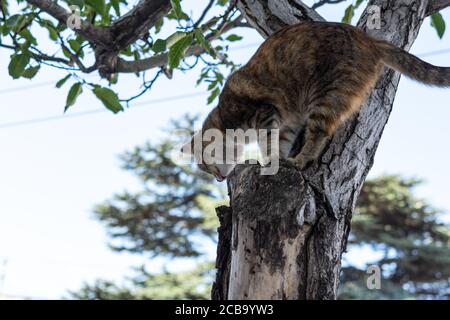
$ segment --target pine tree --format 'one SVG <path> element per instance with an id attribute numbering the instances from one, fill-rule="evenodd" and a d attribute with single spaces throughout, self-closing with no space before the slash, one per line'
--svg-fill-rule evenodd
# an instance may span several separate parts
<path id="1" fill-rule="evenodd" d="M 359 198 L 358 205 L 352 223 L 352 230 L 349 240 L 349 249 L 364 246 L 370 246 L 373 250 L 382 253 L 382 257 L 375 261 L 368 261 L 368 265 L 377 265 L 383 270 L 382 290 L 368 291 L 364 280 L 367 276 L 365 270 L 352 267 L 343 268 L 343 284 L 341 292 L 341 299 L 355 298 L 450 298 L 450 227 L 439 220 L 441 213 L 432 207 L 424 200 L 416 197 L 413 191 L 422 181 L 411 179 L 403 179 L 397 176 L 384 176 L 366 182 Z"/>
<path id="2" fill-rule="evenodd" d="M 72 292 L 72 297 L 83 299 L 208 299 L 215 270 L 211 258 L 205 255 L 203 243 L 207 242 L 216 243 L 218 222 L 213 208 L 226 202 L 224 190 L 209 177 L 190 165 L 182 166 L 175 164 L 170 156 L 175 144 L 174 139 L 166 139 L 156 144 L 148 143 L 122 156 L 123 168 L 138 176 L 143 187 L 141 192 L 134 194 L 127 192 L 115 196 L 110 200 L 96 208 L 96 216 L 105 226 L 112 240 L 110 245 L 114 250 L 125 251 L 152 257 L 158 256 L 173 259 L 194 259 L 199 265 L 192 270 L 173 272 L 166 270 L 159 274 L 150 274 L 144 269 L 137 269 L 135 278 L 131 279 L 128 286 L 121 287 L 107 281 L 98 281 L 92 285 L 86 284 L 77 292 Z M 358 268 L 353 265 L 344 266 L 341 279 L 340 299 L 397 299 L 428 298 L 433 299 L 448 298 L 450 293 L 450 227 L 439 220 L 443 214 L 431 206 L 426 201 L 415 196 L 414 189 L 420 184 L 420 180 L 404 179 L 398 176 L 385 176 L 366 181 L 361 193 L 353 221 L 348 246 L 349 252 L 362 247 L 369 248 L 383 255 L 377 261 L 365 261 L 368 265 L 378 265 L 382 270 L 381 290 L 369 290 L 366 285 L 366 268 Z M 192 128 L 195 117 L 186 117 L 179 121 L 172 122 L 166 132 L 176 129 Z"/>

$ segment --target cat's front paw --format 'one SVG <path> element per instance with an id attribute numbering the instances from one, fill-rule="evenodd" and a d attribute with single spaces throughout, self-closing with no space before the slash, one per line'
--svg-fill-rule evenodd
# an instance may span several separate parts
<path id="1" fill-rule="evenodd" d="M 287 159 L 289 163 L 293 164 L 294 166 L 300 170 L 301 170 L 305 169 L 309 161 L 303 157 L 302 156 L 298 156 L 295 158 L 289 158 Z"/>

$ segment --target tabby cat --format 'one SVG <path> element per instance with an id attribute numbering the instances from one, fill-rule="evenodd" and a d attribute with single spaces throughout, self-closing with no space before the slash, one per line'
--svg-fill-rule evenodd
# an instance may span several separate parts
<path id="1" fill-rule="evenodd" d="M 223 132 L 227 129 L 279 129 L 279 157 L 286 159 L 298 134 L 303 133 L 303 146 L 299 154 L 292 160 L 298 168 L 303 169 L 309 163 L 318 158 L 327 140 L 346 119 L 359 110 L 364 101 L 375 85 L 386 66 L 422 83 L 443 87 L 450 87 L 450 68 L 434 66 L 385 41 L 374 39 L 358 28 L 346 24 L 323 22 L 305 22 L 287 27 L 275 33 L 265 41 L 246 65 L 231 75 L 227 81 L 219 98 L 218 106 L 213 109 L 204 122 L 201 133 L 209 129 L 217 129 Z M 199 164 L 201 169 L 214 175 L 218 180 L 222 180 L 232 171 L 233 165 L 211 164 Z M 192 149 L 196 158 L 201 158 L 203 149 L 211 142 L 202 142 L 201 147 Z"/>

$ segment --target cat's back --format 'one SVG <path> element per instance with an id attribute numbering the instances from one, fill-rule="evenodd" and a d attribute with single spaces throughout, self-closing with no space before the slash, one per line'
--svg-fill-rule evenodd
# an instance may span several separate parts
<path id="1" fill-rule="evenodd" d="M 249 62 L 247 67 L 256 71 L 268 71 L 272 74 L 292 74 L 293 67 L 299 73 L 315 70 L 317 66 L 324 65 L 336 66 L 343 63 L 357 63 L 372 62 L 378 59 L 379 55 L 377 48 L 372 38 L 360 29 L 347 24 L 328 22 L 303 22 L 298 24 L 286 27 L 278 31 L 272 35 L 263 43 Z"/>

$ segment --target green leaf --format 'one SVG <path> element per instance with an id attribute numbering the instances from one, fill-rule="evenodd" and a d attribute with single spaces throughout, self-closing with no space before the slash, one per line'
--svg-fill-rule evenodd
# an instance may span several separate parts
<path id="1" fill-rule="evenodd" d="M 355 9 L 359 8 L 359 6 L 365 1 L 363 0 L 357 0 L 354 7 L 355 7 Z"/>
<path id="2" fill-rule="evenodd" d="M 2 1 L 0 1 L 1 10 L 5 15 L 6 16 L 10 15 L 9 14 L 8 5 L 8 1 L 6 0 Z"/>
<path id="3" fill-rule="evenodd" d="M 211 46 L 209 42 L 208 42 L 200 29 L 196 29 L 194 32 L 195 38 L 199 45 L 206 50 L 207 50 L 208 53 L 215 58 L 216 56 L 216 54 L 214 50 Z"/>
<path id="4" fill-rule="evenodd" d="M 71 0 L 67 2 L 71 5 L 75 5 L 79 7 L 81 11 L 81 9 L 82 9 L 84 5 L 84 1 L 82 0 Z"/>
<path id="5" fill-rule="evenodd" d="M 13 15 L 6 20 L 5 25 L 11 30 L 17 32 L 25 25 L 26 21 L 26 16 L 24 15 L 17 14 Z"/>
<path id="6" fill-rule="evenodd" d="M 166 40 L 166 47 L 169 48 L 170 48 L 176 43 L 182 39 L 189 35 L 190 34 L 185 32 L 179 31 L 178 31 L 173 34 L 169 36 Z"/>
<path id="7" fill-rule="evenodd" d="M 192 44 L 193 38 L 192 34 L 189 34 L 174 44 L 170 49 L 168 57 L 169 66 L 172 70 L 178 67 L 186 52 L 190 45 Z"/>
<path id="8" fill-rule="evenodd" d="M 344 18 L 343 16 L 342 22 L 345 23 L 350 24 L 354 15 L 355 6 L 351 5 L 350 6 L 349 5 L 345 11 Z"/>
<path id="9" fill-rule="evenodd" d="M 10 75 L 13 79 L 17 79 L 22 75 L 25 70 L 25 68 L 29 62 L 30 58 L 28 54 L 15 54 L 11 56 L 11 60 L 9 64 L 8 69 Z"/>
<path id="10" fill-rule="evenodd" d="M 68 75 L 61 79 L 56 83 L 56 88 L 61 88 L 71 76 L 71 74 L 68 74 Z"/>
<path id="11" fill-rule="evenodd" d="M 62 51 L 64 55 L 65 56 L 70 59 L 72 58 L 72 54 L 71 53 L 66 47 L 62 47 Z"/>
<path id="12" fill-rule="evenodd" d="M 121 54 L 128 56 L 133 56 L 132 46 L 131 45 L 121 51 Z"/>
<path id="13" fill-rule="evenodd" d="M 77 82 L 78 83 L 73 84 L 68 93 L 67 100 L 66 98 L 66 103 L 64 111 L 65 112 L 73 105 L 75 104 L 76 100 L 78 97 L 82 92 L 82 84 Z"/>
<path id="14" fill-rule="evenodd" d="M 38 64 L 37 66 L 31 67 L 27 69 L 23 72 L 22 77 L 29 79 L 31 79 L 36 75 L 40 68 L 40 67 Z"/>
<path id="15" fill-rule="evenodd" d="M 155 33 L 158 34 L 161 30 L 162 27 L 164 23 L 164 17 L 163 17 L 159 19 L 158 19 L 156 23 L 155 24 Z"/>
<path id="16" fill-rule="evenodd" d="M 438 13 L 434 13 L 431 17 L 431 26 L 435 28 L 438 34 L 439 38 L 443 39 L 442 38 L 444 34 L 446 29 L 446 25 L 441 13 L 437 12 Z"/>
<path id="17" fill-rule="evenodd" d="M 210 96 L 208 97 L 207 102 L 209 104 L 211 104 L 216 98 L 220 93 L 220 88 L 217 88 L 212 91 Z"/>
<path id="18" fill-rule="evenodd" d="M 214 81 L 212 81 L 207 88 L 208 91 L 210 91 L 218 85 L 218 81 L 216 80 Z"/>
<path id="19" fill-rule="evenodd" d="M 26 39 L 27 42 L 33 45 L 37 45 L 38 43 L 36 39 L 32 34 L 29 29 L 23 29 L 19 34 L 22 38 Z"/>
<path id="20" fill-rule="evenodd" d="M 170 0 L 171 3 L 173 11 L 172 11 L 175 16 L 176 19 L 183 20 L 187 20 L 190 18 L 183 11 L 181 7 L 181 5 L 180 0 Z"/>
<path id="21" fill-rule="evenodd" d="M 160 53 L 165 51 L 166 49 L 166 40 L 161 39 L 157 39 L 154 43 L 152 47 L 152 50 L 156 53 Z"/>
<path id="22" fill-rule="evenodd" d="M 102 101 L 103 105 L 108 109 L 114 113 L 119 113 L 117 112 L 123 111 L 123 108 L 116 93 L 110 89 L 97 86 L 93 90 L 94 93 L 98 99 Z"/>
<path id="23" fill-rule="evenodd" d="M 118 16 L 122 15 L 120 13 L 120 5 L 119 0 L 112 0 L 111 3 L 112 7 L 113 7 L 115 12 L 117 16 Z"/>
<path id="24" fill-rule="evenodd" d="M 225 39 L 231 42 L 239 41 L 240 40 L 244 38 L 235 34 L 231 34 L 233 35 L 230 35 Z"/>
<path id="25" fill-rule="evenodd" d="M 80 49 L 81 45 L 77 40 L 73 39 L 72 39 L 68 41 L 70 48 L 75 52 L 76 52 Z"/>
<path id="26" fill-rule="evenodd" d="M 197 42 L 204 48 L 206 48 L 208 45 L 207 41 L 205 37 L 201 31 L 202 30 L 196 29 L 194 32 L 195 37 Z"/>
<path id="27" fill-rule="evenodd" d="M 135 50 L 133 53 L 133 54 L 135 61 L 138 61 L 140 58 L 140 54 L 138 50 Z"/>
<path id="28" fill-rule="evenodd" d="M 58 32 L 56 29 L 56 28 L 52 22 L 48 20 L 44 19 L 42 19 L 39 23 L 40 25 L 48 30 L 49 34 L 49 38 L 54 41 L 56 41 L 58 38 Z"/>
<path id="29" fill-rule="evenodd" d="M 119 75 L 120 74 L 116 73 L 112 75 L 108 80 L 110 84 L 116 84 L 118 83 Z"/>
<path id="30" fill-rule="evenodd" d="M 175 12 L 179 11 L 178 12 L 182 11 L 181 7 L 181 3 L 180 0 L 170 0 L 172 8 Z"/>
<path id="31" fill-rule="evenodd" d="M 104 14 L 105 7 L 105 3 L 104 0 L 86 0 L 86 4 L 90 5 L 92 7 L 96 10 L 96 12 L 102 15 Z"/>

